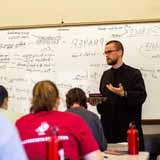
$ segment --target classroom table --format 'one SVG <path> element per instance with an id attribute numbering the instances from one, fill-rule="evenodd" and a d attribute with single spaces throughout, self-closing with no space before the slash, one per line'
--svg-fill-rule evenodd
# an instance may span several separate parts
<path id="1" fill-rule="evenodd" d="M 149 160 L 149 153 L 147 152 L 139 152 L 139 154 L 137 155 L 126 155 L 128 154 L 124 155 L 118 155 L 104 154 L 104 158 L 104 160 Z M 106 157 L 107 155 L 107 158 L 105 158 Z"/>
<path id="2" fill-rule="evenodd" d="M 149 160 L 149 152 L 139 152 L 139 154 L 137 155 L 130 155 L 126 153 L 127 154 L 118 155 L 103 153 L 104 157 L 104 160 Z M 108 152 L 109 150 L 112 151 L 112 150 L 115 151 L 113 150 L 118 151 L 127 151 L 128 148 L 127 143 L 118 143 L 114 144 L 108 144 Z M 106 157 L 108 158 L 105 158 Z"/>

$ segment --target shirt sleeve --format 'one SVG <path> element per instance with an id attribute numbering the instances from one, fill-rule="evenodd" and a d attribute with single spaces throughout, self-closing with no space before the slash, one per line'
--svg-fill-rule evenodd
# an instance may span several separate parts
<path id="1" fill-rule="evenodd" d="M 97 131 L 97 135 L 96 136 L 98 140 L 100 146 L 100 150 L 103 151 L 107 149 L 107 142 L 105 137 L 104 134 L 102 125 L 98 117 L 97 118 L 95 122 L 95 123 L 97 127 L 96 126 Z"/>
<path id="2" fill-rule="evenodd" d="M 143 80 L 141 72 L 138 69 L 134 75 L 133 80 L 132 78 L 133 83 L 132 87 L 125 91 L 127 91 L 127 97 L 125 97 L 127 101 L 128 106 L 135 106 L 142 105 L 145 100 L 147 95 L 145 87 L 144 80 Z"/>

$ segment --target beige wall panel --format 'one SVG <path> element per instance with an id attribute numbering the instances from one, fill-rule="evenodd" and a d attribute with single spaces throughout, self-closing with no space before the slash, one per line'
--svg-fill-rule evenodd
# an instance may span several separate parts
<path id="1" fill-rule="evenodd" d="M 61 20 L 63 19 L 65 23 L 78 23 L 82 22 L 87 23 L 93 22 L 114 21 L 133 20 L 152 19 L 152 20 L 160 18 L 160 0 L 136 0 L 132 1 L 128 0 L 114 0 L 110 1 L 106 0 L 91 0 L 93 1 L 87 0 L 56 0 L 58 1 L 52 0 L 16 0 L 10 1 L 12 0 L 7 0 L 3 1 L 1 0 L 0 11 L 0 27 L 7 26 L 35 25 L 46 24 L 60 24 Z"/>

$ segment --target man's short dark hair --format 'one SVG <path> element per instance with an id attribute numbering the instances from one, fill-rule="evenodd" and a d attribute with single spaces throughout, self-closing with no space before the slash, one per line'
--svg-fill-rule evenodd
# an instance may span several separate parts
<path id="1" fill-rule="evenodd" d="M 82 89 L 78 88 L 74 88 L 70 89 L 66 95 L 66 100 L 67 108 L 71 108 L 71 106 L 75 103 L 77 103 L 81 106 L 85 108 L 87 108 L 87 98 L 85 93 Z"/>
<path id="2" fill-rule="evenodd" d="M 124 48 L 121 42 L 117 40 L 113 40 L 109 41 L 105 44 L 108 45 L 113 43 L 115 46 L 117 50 L 121 50 L 123 55 L 124 49 Z"/>

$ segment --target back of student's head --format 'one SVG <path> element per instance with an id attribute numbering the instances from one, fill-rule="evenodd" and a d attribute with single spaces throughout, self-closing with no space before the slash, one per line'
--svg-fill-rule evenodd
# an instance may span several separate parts
<path id="1" fill-rule="evenodd" d="M 82 89 L 78 88 L 73 88 L 69 90 L 66 95 L 66 104 L 68 109 L 72 107 L 71 106 L 75 103 L 76 103 L 83 107 L 87 108 L 87 98 L 85 93 Z"/>
<path id="2" fill-rule="evenodd" d="M 1 108 L 5 98 L 8 98 L 8 93 L 5 87 L 1 85 L 0 86 L 0 106 Z"/>
<path id="3" fill-rule="evenodd" d="M 59 97 L 59 92 L 57 87 L 53 82 L 48 80 L 43 80 L 45 81 L 40 81 L 36 83 L 33 89 L 32 95 L 33 97 L 32 96 L 32 101 L 31 112 L 36 113 L 42 111 L 49 111 L 51 110 L 56 106 L 57 100 Z"/>

